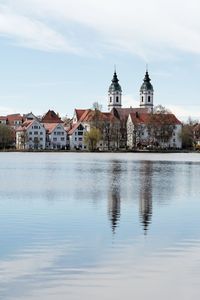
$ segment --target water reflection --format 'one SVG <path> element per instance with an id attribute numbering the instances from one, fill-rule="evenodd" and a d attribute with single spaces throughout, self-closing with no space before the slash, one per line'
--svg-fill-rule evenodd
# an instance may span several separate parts
<path id="1" fill-rule="evenodd" d="M 139 198 L 140 196 L 139 203 L 140 219 L 143 226 L 144 232 L 146 235 L 147 233 L 148 227 L 151 222 L 152 216 L 152 182 L 153 166 L 152 162 L 148 161 L 144 161 L 146 162 L 141 162 L 140 173 L 140 193 Z"/>
<path id="2" fill-rule="evenodd" d="M 117 226 L 118 226 L 120 218 L 121 201 L 120 197 L 121 187 L 121 163 L 118 161 L 114 161 L 113 160 L 112 165 L 110 172 L 110 178 L 108 192 L 108 211 L 109 219 L 111 222 L 112 231 L 114 234 Z"/>

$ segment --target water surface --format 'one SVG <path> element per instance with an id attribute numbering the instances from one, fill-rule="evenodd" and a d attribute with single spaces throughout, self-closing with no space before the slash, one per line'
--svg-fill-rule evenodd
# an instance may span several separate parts
<path id="1" fill-rule="evenodd" d="M 135 299 L 140 300 L 147 299 L 200 299 L 200 154 L 103 154 L 69 153 L 0 153 L 0 299 L 35 300 L 68 300 L 91 299 L 102 300 Z"/>

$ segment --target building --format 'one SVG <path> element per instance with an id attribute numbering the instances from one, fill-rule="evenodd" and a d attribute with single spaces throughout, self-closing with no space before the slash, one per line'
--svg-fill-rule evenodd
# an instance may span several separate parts
<path id="1" fill-rule="evenodd" d="M 124 108 L 122 104 L 122 90 L 115 70 L 113 79 L 108 92 L 108 109 L 120 122 L 120 139 L 119 148 L 125 148 L 134 149 L 141 145 L 146 146 L 152 145 L 164 148 L 176 148 L 180 149 L 182 146 L 181 136 L 182 126 L 181 122 L 172 114 L 168 113 L 161 113 L 159 114 L 154 112 L 154 89 L 147 69 L 140 90 L 140 104 L 138 108 Z M 163 134 L 163 133 L 167 128 L 167 133 Z"/>
<path id="2" fill-rule="evenodd" d="M 66 149 L 67 145 L 67 133 L 62 123 L 43 123 L 43 125 L 46 131 L 46 149 Z"/>
<path id="3" fill-rule="evenodd" d="M 39 121 L 35 120 L 27 120 L 20 126 L 16 129 L 16 149 L 20 150 L 45 149 L 46 145 L 46 131 L 43 125 Z"/>
<path id="4" fill-rule="evenodd" d="M 166 148 L 171 149 L 169 148 L 182 149 L 182 141 L 181 136 L 182 128 L 182 124 L 173 114 L 165 113 L 167 114 L 161 113 L 156 114 L 146 113 L 141 113 L 136 111 L 135 113 L 130 113 L 127 122 L 127 145 L 129 149 L 132 149 L 148 147 Z"/>

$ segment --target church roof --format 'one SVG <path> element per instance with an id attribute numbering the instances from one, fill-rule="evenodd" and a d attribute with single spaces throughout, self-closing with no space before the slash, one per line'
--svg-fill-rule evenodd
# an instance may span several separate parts
<path id="1" fill-rule="evenodd" d="M 147 91 L 153 91 L 153 87 L 151 83 L 151 80 L 149 76 L 148 71 L 146 71 L 146 73 L 143 81 L 144 81 L 140 89 L 140 92 Z"/>
<path id="2" fill-rule="evenodd" d="M 142 113 L 146 113 L 148 112 L 148 108 L 135 108 L 129 107 L 131 108 L 113 108 L 111 112 L 113 114 L 119 119 L 121 120 L 119 121 L 124 121 L 126 122 L 130 113 L 134 113 L 138 112 Z"/>
<path id="3" fill-rule="evenodd" d="M 63 122 L 59 116 L 52 110 L 49 110 L 44 116 L 41 121 L 43 123 L 63 123 Z"/>
<path id="4" fill-rule="evenodd" d="M 115 70 L 113 77 L 112 82 L 109 88 L 109 93 L 112 93 L 118 91 L 118 92 L 122 92 L 121 85 L 120 87 L 119 81 Z"/>
<path id="5" fill-rule="evenodd" d="M 181 125 L 182 123 L 178 120 L 174 114 L 160 114 L 142 113 L 136 112 L 134 113 L 130 113 L 131 119 L 133 123 L 133 124 L 137 125 L 138 124 L 149 124 L 147 123 L 153 124 L 157 126 L 165 124 L 166 125 Z"/>

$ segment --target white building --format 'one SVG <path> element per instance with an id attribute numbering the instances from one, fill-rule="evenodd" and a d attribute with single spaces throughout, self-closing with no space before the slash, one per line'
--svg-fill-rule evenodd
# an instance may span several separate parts
<path id="1" fill-rule="evenodd" d="M 86 150 L 87 148 L 87 147 L 84 143 L 84 133 L 87 131 L 83 124 L 81 122 L 77 122 L 79 123 L 74 124 L 71 129 L 70 128 L 68 132 L 70 148 L 72 150 Z M 89 130 L 89 127 L 88 128 Z"/>
<path id="2" fill-rule="evenodd" d="M 67 133 L 64 127 L 64 124 L 62 123 L 44 123 L 43 125 L 46 130 L 46 149 L 66 149 L 68 145 L 67 144 Z"/>
<path id="3" fill-rule="evenodd" d="M 16 148 L 20 150 L 24 149 L 28 150 L 29 149 L 45 149 L 46 139 L 46 131 L 44 127 L 41 123 L 36 120 L 26 120 L 21 126 L 16 129 Z"/>
<path id="4" fill-rule="evenodd" d="M 153 147 L 155 146 L 161 148 L 171 148 L 182 149 L 182 141 L 181 137 L 182 127 L 182 123 L 172 114 L 159 114 L 143 113 L 137 112 L 135 113 L 130 113 L 127 122 L 127 145 L 129 149 L 134 149 L 140 147 L 146 147 L 150 146 Z"/>

